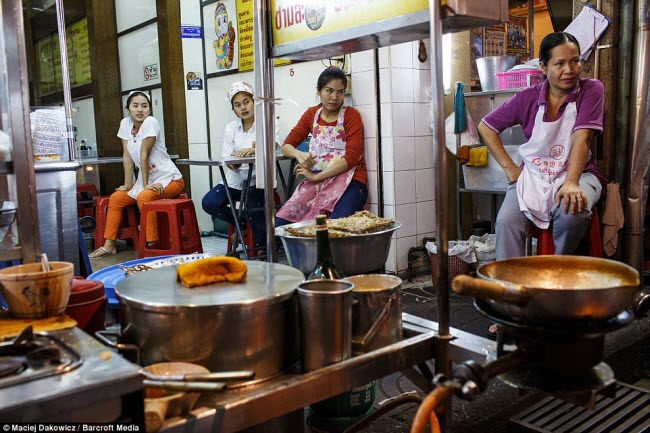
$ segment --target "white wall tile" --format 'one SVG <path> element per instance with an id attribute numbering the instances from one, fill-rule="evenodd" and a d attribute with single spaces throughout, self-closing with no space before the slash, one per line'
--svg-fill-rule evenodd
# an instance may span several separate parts
<path id="1" fill-rule="evenodd" d="M 414 117 L 415 136 L 425 136 L 433 134 L 430 127 L 431 122 L 431 118 L 430 107 L 428 103 L 413 103 Z"/>
<path id="2" fill-rule="evenodd" d="M 396 244 L 396 250 L 397 272 L 404 271 L 408 269 L 408 250 L 413 247 L 417 246 L 416 240 L 416 236 L 411 236 L 413 237 L 398 238 Z"/>
<path id="3" fill-rule="evenodd" d="M 430 233 L 435 231 L 435 201 L 430 201 L 418 202 L 416 205 L 416 216 L 417 220 L 416 231 L 417 234 Z"/>
<path id="4" fill-rule="evenodd" d="M 414 139 L 416 169 L 429 168 L 433 168 L 433 151 L 432 136 L 430 135 L 428 136 L 423 136 L 415 137 Z"/>
<path id="5" fill-rule="evenodd" d="M 435 232 L 429 232 L 431 233 L 418 234 L 416 237 L 418 246 L 422 246 L 422 242 L 425 237 L 428 238 L 435 238 Z"/>
<path id="6" fill-rule="evenodd" d="M 415 181 L 416 201 L 423 201 L 434 200 L 434 174 L 433 169 L 422 169 L 416 171 Z"/>
<path id="7" fill-rule="evenodd" d="M 191 185 L 186 184 L 185 189 L 190 191 L 195 207 L 200 230 L 203 231 L 213 231 L 213 222 L 211 216 L 202 210 L 201 202 L 204 195 L 210 190 L 209 173 L 209 167 L 194 166 L 190 166 Z"/>
<path id="8" fill-rule="evenodd" d="M 393 205 L 384 205 L 384 218 L 396 219 L 395 218 L 395 206 Z"/>
<path id="9" fill-rule="evenodd" d="M 373 203 L 378 203 L 377 195 L 378 193 L 378 189 L 377 184 L 378 186 L 377 171 L 368 171 L 367 174 L 368 178 L 368 182 L 367 186 L 368 190 L 368 202 Z"/>
<path id="10" fill-rule="evenodd" d="M 382 171 L 394 171 L 394 152 L 393 137 L 382 137 Z"/>
<path id="11" fill-rule="evenodd" d="M 366 205 L 364 208 L 375 215 L 379 215 L 378 209 L 378 205 L 376 204 L 366 204 Z"/>
<path id="12" fill-rule="evenodd" d="M 396 233 L 398 239 L 405 237 L 414 236 L 416 235 L 417 219 L 417 209 L 415 203 L 408 203 L 410 204 L 397 205 L 395 208 L 395 220 L 399 221 L 402 225 L 400 229 Z"/>
<path id="13" fill-rule="evenodd" d="M 416 189 L 415 187 L 416 173 L 415 169 L 410 171 L 403 171 L 395 172 L 395 204 L 416 203 Z"/>
<path id="14" fill-rule="evenodd" d="M 392 115 L 393 123 L 392 128 L 393 136 L 415 136 L 413 103 L 392 103 Z"/>
<path id="15" fill-rule="evenodd" d="M 390 66 L 393 68 L 413 68 L 413 55 L 412 42 L 406 43 L 390 46 Z"/>
<path id="16" fill-rule="evenodd" d="M 384 171 L 382 174 L 383 196 L 385 205 L 395 205 L 395 173 L 392 171 Z"/>
<path id="17" fill-rule="evenodd" d="M 393 138 L 394 171 L 413 170 L 416 168 L 416 161 L 414 137 L 399 137 L 397 136 Z"/>
<path id="18" fill-rule="evenodd" d="M 423 40 L 427 56 L 427 60 L 423 63 L 420 62 L 418 58 L 419 50 L 419 42 L 415 41 L 413 44 L 413 56 L 414 68 L 423 70 L 428 69 L 430 70 L 431 66 L 431 55 L 430 40 L 428 39 Z"/>
<path id="19" fill-rule="evenodd" d="M 396 239 L 392 239 L 390 243 L 390 245 L 388 257 L 385 265 L 387 273 L 388 272 L 397 272 L 396 249 L 396 243 L 397 245 Z"/>
<path id="20" fill-rule="evenodd" d="M 352 95 L 353 105 L 361 105 L 374 104 L 376 100 L 374 74 L 374 72 L 370 71 L 364 72 L 352 72 Z"/>
<path id="21" fill-rule="evenodd" d="M 364 153 L 366 165 L 367 170 L 372 171 L 377 171 L 377 139 L 374 137 L 370 138 L 366 138 L 364 141 L 365 144 L 364 149 Z"/>
<path id="22" fill-rule="evenodd" d="M 381 133 L 382 137 L 393 137 L 393 119 L 392 115 L 393 111 L 393 106 L 389 103 L 381 103 Z"/>
<path id="23" fill-rule="evenodd" d="M 358 105 L 353 108 L 358 110 L 361 116 L 363 124 L 365 138 L 373 138 L 377 136 L 376 108 L 376 105 L 372 104 L 373 105 Z"/>
<path id="24" fill-rule="evenodd" d="M 414 90 L 413 77 L 413 71 L 410 69 L 399 69 L 393 68 L 391 71 L 391 90 L 392 102 L 413 102 L 413 94 Z"/>
<path id="25" fill-rule="evenodd" d="M 374 50 L 368 50 L 351 54 L 351 69 L 353 72 L 374 71 Z"/>
<path id="26" fill-rule="evenodd" d="M 201 26 L 201 8 L 197 1 L 191 0 L 180 0 L 181 22 L 184 25 L 190 25 Z M 197 40 L 201 43 L 200 39 Z"/>
<path id="27" fill-rule="evenodd" d="M 417 69 L 413 70 L 412 69 L 413 79 L 414 102 L 420 102 L 429 103 L 431 96 L 431 70 L 420 70 Z"/>
<path id="28" fill-rule="evenodd" d="M 385 69 L 380 69 L 379 80 L 380 81 L 379 92 L 380 103 L 386 103 L 391 102 L 392 98 L 391 93 L 391 68 Z"/>
<path id="29" fill-rule="evenodd" d="M 390 47 L 382 47 L 380 48 L 379 49 L 379 65 L 380 69 L 390 68 Z"/>

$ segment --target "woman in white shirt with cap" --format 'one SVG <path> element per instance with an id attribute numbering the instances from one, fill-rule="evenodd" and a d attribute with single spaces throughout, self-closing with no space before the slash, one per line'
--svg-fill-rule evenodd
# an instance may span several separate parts
<path id="1" fill-rule="evenodd" d="M 182 192 L 184 185 L 181 173 L 169 157 L 158 121 L 151 114 L 151 105 L 149 96 L 141 91 L 133 91 L 128 95 L 126 108 L 129 115 L 121 121 L 117 136 L 122 140 L 123 148 L 124 183 L 110 197 L 104 235 L 105 243 L 88 256 L 92 259 L 117 253 L 115 243 L 124 208 L 136 203 L 140 209 L 146 202 L 159 199 L 174 198 Z M 157 228 L 155 214 L 150 213 L 147 220 L 146 241 L 151 244 L 157 241 Z M 140 175 L 133 181 L 136 166 Z"/>
<path id="2" fill-rule="evenodd" d="M 255 155 L 255 138 L 256 134 L 254 114 L 254 93 L 252 85 L 243 81 L 237 81 L 232 84 L 227 94 L 231 107 L 237 118 L 226 126 L 221 156 L 251 157 Z M 266 245 L 266 231 L 264 209 L 264 190 L 255 188 L 255 173 L 253 172 L 251 178 L 251 183 L 248 187 L 247 197 L 245 205 L 246 215 L 252 229 L 255 247 L 262 247 Z M 203 196 L 202 205 L 204 211 L 214 217 L 230 224 L 234 224 L 232 213 L 229 207 L 224 183 L 220 183 Z M 229 170 L 226 171 L 226 179 L 231 196 L 233 200 L 240 200 L 243 184 L 247 179 L 249 168 L 248 164 L 228 165 Z"/>

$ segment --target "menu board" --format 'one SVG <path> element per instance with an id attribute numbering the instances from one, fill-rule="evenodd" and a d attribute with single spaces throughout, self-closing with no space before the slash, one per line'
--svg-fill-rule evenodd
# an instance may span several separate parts
<path id="1" fill-rule="evenodd" d="M 68 69 L 70 84 L 73 87 L 91 82 L 91 73 L 88 34 L 87 17 L 69 26 L 66 30 L 66 42 L 68 58 Z M 37 57 L 37 64 L 40 96 L 46 95 L 62 90 L 63 84 L 60 55 L 59 37 L 57 33 L 38 40 L 35 45 L 35 53 Z"/>

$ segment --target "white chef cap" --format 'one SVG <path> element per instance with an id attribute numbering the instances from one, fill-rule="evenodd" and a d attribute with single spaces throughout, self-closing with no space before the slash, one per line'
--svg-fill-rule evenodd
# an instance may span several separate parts
<path id="1" fill-rule="evenodd" d="M 252 85 L 246 82 L 242 81 L 235 81 L 231 86 L 227 94 L 228 99 L 232 104 L 232 100 L 235 95 L 240 92 L 244 92 L 248 93 L 252 96 L 254 96 L 254 91 Z"/>

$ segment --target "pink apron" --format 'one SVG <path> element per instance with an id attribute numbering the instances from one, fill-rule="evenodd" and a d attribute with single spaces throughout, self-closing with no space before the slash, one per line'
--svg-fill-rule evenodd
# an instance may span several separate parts
<path id="1" fill-rule="evenodd" d="M 575 102 L 569 102 L 562 116 L 558 120 L 547 122 L 543 121 L 545 105 L 539 106 L 530 140 L 520 146 L 519 151 L 525 166 L 517 182 L 517 192 L 520 209 L 528 219 L 541 229 L 546 229 L 550 226 L 551 212 L 555 205 L 555 195 L 566 179 L 568 163 L 572 145 L 572 136 L 577 114 Z"/>
<path id="2" fill-rule="evenodd" d="M 292 196 L 277 213 L 277 217 L 293 222 L 312 220 L 319 214 L 330 214 L 338 201 L 352 180 L 356 167 L 352 167 L 348 171 L 320 182 L 312 182 L 306 179 L 301 182 Z M 314 157 L 315 163 L 311 171 L 320 171 L 325 170 L 345 155 L 346 141 L 346 135 L 344 127 L 344 120 L 345 106 L 339 112 L 336 126 L 322 126 L 317 123 L 322 108 L 315 114 L 309 151 Z"/>

